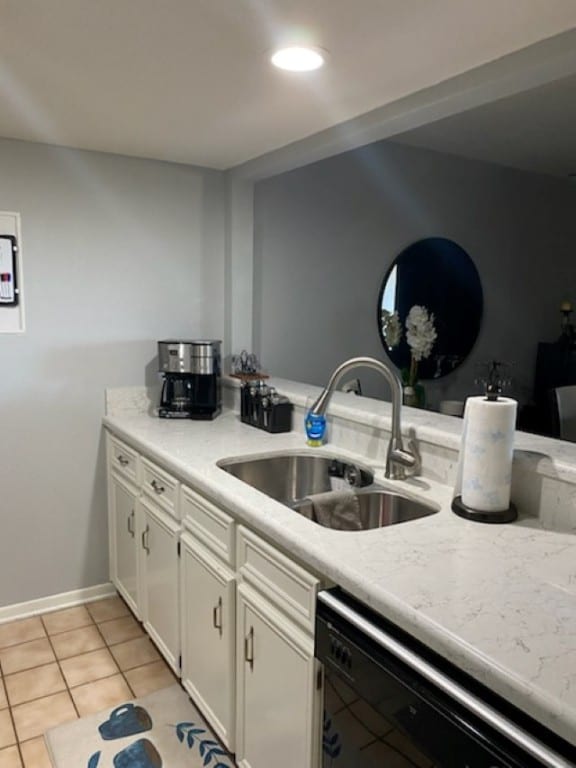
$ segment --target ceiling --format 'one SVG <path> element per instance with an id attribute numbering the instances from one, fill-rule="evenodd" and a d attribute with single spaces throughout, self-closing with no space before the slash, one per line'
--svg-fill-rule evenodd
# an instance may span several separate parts
<path id="1" fill-rule="evenodd" d="M 554 82 L 426 125 L 394 137 L 394 141 L 534 172 L 553 175 L 565 178 L 576 173 L 576 75 Z"/>
<path id="2" fill-rule="evenodd" d="M 0 136 L 226 169 L 336 125 L 494 59 L 576 26 L 576 2 L 569 0 L 290 0 L 0 0 Z M 310 43 L 326 48 L 330 54 L 327 67 L 307 75 L 279 72 L 267 63 L 269 49 L 286 42 Z"/>

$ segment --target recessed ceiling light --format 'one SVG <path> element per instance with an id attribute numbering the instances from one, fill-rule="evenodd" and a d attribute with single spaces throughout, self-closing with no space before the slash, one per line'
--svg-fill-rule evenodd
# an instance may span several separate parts
<path id="1" fill-rule="evenodd" d="M 304 72 L 316 70 L 323 66 L 325 59 L 323 52 L 319 49 L 301 46 L 291 46 L 276 50 L 271 57 L 271 61 L 273 65 L 281 69 L 298 72 Z"/>

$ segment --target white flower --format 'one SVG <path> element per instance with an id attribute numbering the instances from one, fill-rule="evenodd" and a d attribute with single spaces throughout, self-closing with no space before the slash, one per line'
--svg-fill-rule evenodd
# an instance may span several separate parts
<path id="1" fill-rule="evenodd" d="M 426 358 L 430 355 L 432 348 L 437 337 L 437 333 L 434 324 L 434 315 L 428 312 L 425 306 L 415 305 L 409 311 L 406 321 L 406 339 L 411 349 L 412 355 L 415 361 L 419 361 Z"/>
<path id="2" fill-rule="evenodd" d="M 381 309 L 381 326 L 384 339 L 389 350 L 391 350 L 398 345 L 402 336 L 402 329 L 398 314 L 396 311 L 392 313 L 385 309 Z"/>

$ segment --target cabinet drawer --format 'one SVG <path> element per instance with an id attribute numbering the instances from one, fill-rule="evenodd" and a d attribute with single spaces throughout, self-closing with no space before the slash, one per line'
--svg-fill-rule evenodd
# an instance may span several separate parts
<path id="1" fill-rule="evenodd" d="M 278 607 L 288 616 L 310 632 L 314 630 L 316 594 L 320 584 L 319 580 L 271 546 L 242 526 L 238 526 L 238 547 L 237 560 L 240 579 L 250 585 Z"/>
<path id="2" fill-rule="evenodd" d="M 224 562 L 233 567 L 235 560 L 235 549 L 234 545 L 235 531 L 235 524 L 233 518 L 186 486 L 182 486 L 180 505 L 184 527 L 194 534 L 201 543 Z"/>
<path id="3" fill-rule="evenodd" d="M 138 453 L 117 438 L 109 434 L 109 463 L 116 471 L 136 484 L 138 484 Z"/>
<path id="4" fill-rule="evenodd" d="M 179 520 L 178 505 L 178 481 L 173 477 L 146 459 L 142 458 L 142 489 L 145 494 L 154 500 L 154 502 L 165 510 L 175 518 Z"/>

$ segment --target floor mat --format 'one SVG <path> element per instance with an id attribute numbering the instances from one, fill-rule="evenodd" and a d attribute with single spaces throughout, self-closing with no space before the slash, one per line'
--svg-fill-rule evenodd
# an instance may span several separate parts
<path id="1" fill-rule="evenodd" d="M 235 768 L 235 763 L 217 740 L 203 718 L 180 686 L 174 685 L 142 698 L 127 702 L 114 708 L 49 730 L 45 737 L 54 768 Z"/>

